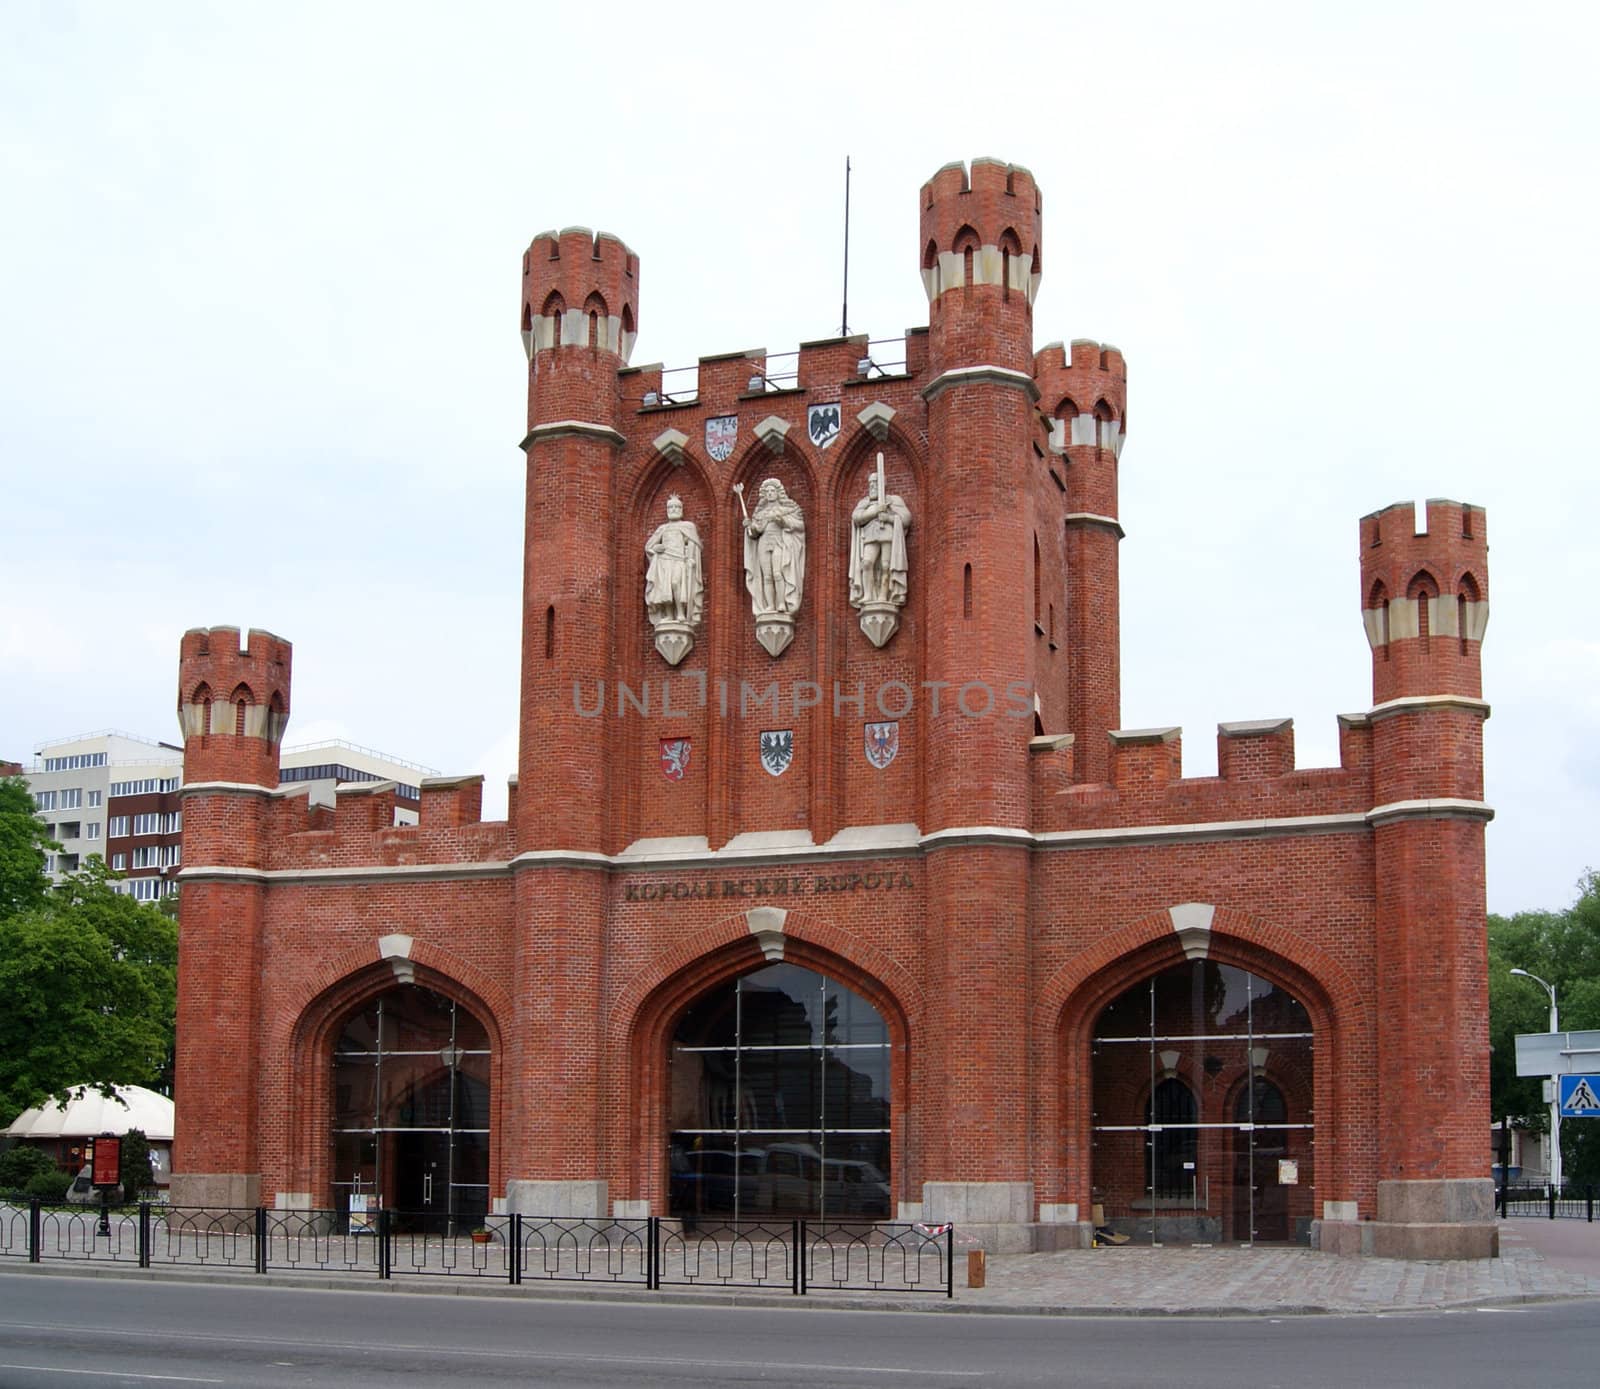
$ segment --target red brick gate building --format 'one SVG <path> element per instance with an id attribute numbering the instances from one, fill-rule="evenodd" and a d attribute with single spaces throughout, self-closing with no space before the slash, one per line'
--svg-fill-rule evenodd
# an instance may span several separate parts
<path id="1" fill-rule="evenodd" d="M 290 709 L 290 644 L 265 632 L 196 629 L 183 637 L 178 696 L 186 747 L 175 1202 L 339 1207 L 357 1192 L 446 1225 L 497 1206 L 543 1213 L 954 1219 L 997 1249 L 1083 1243 L 1091 1219 L 1158 1239 L 1314 1239 L 1327 1249 L 1486 1255 L 1495 1240 L 1483 1137 L 1488 1118 L 1479 642 L 1488 616 L 1484 514 L 1452 501 L 1390 507 L 1359 522 L 1359 604 L 1373 652 L 1373 708 L 1340 718 L 1340 766 L 1297 770 L 1288 720 L 1221 725 L 1217 777 L 1183 778 L 1178 729 L 1120 729 L 1117 475 L 1127 415 L 1124 357 L 1093 341 L 1033 348 L 1032 306 L 1041 271 L 1041 198 L 1025 169 L 979 160 L 943 168 L 921 189 L 918 249 L 930 319 L 890 349 L 859 336 L 805 344 L 785 363 L 754 350 L 701 359 L 692 392 L 629 360 L 640 312 L 638 259 L 617 239 L 575 228 L 536 237 L 523 259 L 520 313 L 529 362 L 520 768 L 506 821 L 481 821 L 481 777 L 425 780 L 418 826 L 395 828 L 392 786 L 344 787 L 331 807 L 279 783 L 277 749 Z"/>

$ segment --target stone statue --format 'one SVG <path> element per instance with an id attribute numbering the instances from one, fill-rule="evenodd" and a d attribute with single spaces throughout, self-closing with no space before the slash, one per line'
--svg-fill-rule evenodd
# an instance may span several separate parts
<path id="1" fill-rule="evenodd" d="M 780 480 L 770 477 L 761 483 L 754 512 L 745 511 L 744 565 L 746 586 L 750 594 L 759 642 L 775 657 L 792 641 L 795 615 L 801 604 L 805 567 L 805 521 L 798 503 L 788 497 Z M 743 484 L 735 484 L 735 491 L 744 510 Z"/>
<path id="2" fill-rule="evenodd" d="M 704 587 L 701 538 L 694 523 L 684 520 L 682 500 L 676 494 L 667 498 L 667 520 L 655 529 L 645 546 L 648 563 L 645 579 L 645 600 L 648 616 L 655 630 L 655 646 L 669 665 L 677 665 L 692 647 L 703 616 Z"/>
<path id="3" fill-rule="evenodd" d="M 906 602 L 908 585 L 906 534 L 911 524 L 910 510 L 899 495 L 886 492 L 883 454 L 878 453 L 876 472 L 870 476 L 867 496 L 853 508 L 849 572 L 849 596 L 852 606 L 861 612 L 860 627 L 875 646 L 882 647 L 897 631 L 899 611 Z"/>

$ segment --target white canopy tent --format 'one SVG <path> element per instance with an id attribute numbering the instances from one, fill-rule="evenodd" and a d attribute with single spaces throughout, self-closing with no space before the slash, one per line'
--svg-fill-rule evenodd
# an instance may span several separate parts
<path id="1" fill-rule="evenodd" d="M 95 1086 L 71 1086 L 65 1093 L 65 1105 L 59 1096 L 23 1112 L 5 1131 L 5 1137 L 35 1141 L 90 1137 L 107 1132 L 121 1134 L 131 1129 L 140 1129 L 151 1143 L 171 1144 L 174 1133 L 174 1102 L 169 1098 L 140 1086 L 112 1086 L 108 1095 Z"/>

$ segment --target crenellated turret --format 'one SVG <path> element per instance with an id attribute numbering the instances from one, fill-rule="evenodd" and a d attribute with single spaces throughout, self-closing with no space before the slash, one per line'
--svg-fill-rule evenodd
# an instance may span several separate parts
<path id="1" fill-rule="evenodd" d="M 961 162 L 944 166 L 921 189 L 922 276 L 929 301 L 933 359 L 936 370 L 982 364 L 1028 373 L 1032 362 L 1032 306 L 1040 280 L 1041 197 L 1029 170 L 991 159 L 974 159 L 970 174 Z"/>
<path id="2" fill-rule="evenodd" d="M 1066 620 L 1068 648 L 1068 726 L 1076 738 L 1075 772 L 1084 780 L 1098 783 L 1108 779 L 1109 732 L 1120 727 L 1120 600 L 1118 468 L 1126 427 L 1126 364 L 1118 348 L 1078 338 L 1067 349 L 1058 343 L 1048 344 L 1034 359 L 1034 376 L 1040 392 L 1040 407 L 1052 420 L 1051 449 L 1064 459 L 1066 498 Z"/>
<path id="3" fill-rule="evenodd" d="M 289 715 L 292 644 L 266 631 L 251 629 L 242 647 L 238 627 L 194 628 L 184 634 L 180 649 L 178 715 L 184 742 L 184 782 L 227 781 L 269 787 L 278 785 L 278 751 Z"/>
<path id="4" fill-rule="evenodd" d="M 193 628 L 182 637 L 177 704 L 184 741 L 184 768 L 179 973 L 175 1082 L 186 1097 L 177 1120 L 173 1160 L 172 1198 L 179 1204 L 218 1207 L 254 1206 L 259 1200 L 261 1166 L 254 1078 L 231 1058 L 246 1051 L 260 1027 L 261 934 L 265 889 L 258 871 L 264 866 L 273 789 L 279 781 L 279 748 L 289 718 L 292 646 L 287 640 L 253 628 L 243 643 L 237 627 Z"/>
<path id="5" fill-rule="evenodd" d="M 1482 698 L 1480 650 L 1487 619 L 1487 550 L 1483 510 L 1449 501 L 1428 501 L 1425 531 L 1417 532 L 1414 506 L 1399 504 L 1364 517 L 1360 523 L 1362 615 L 1373 654 L 1372 754 L 1374 804 L 1367 817 L 1373 829 L 1376 894 L 1376 967 L 1386 1002 L 1378 1011 L 1378 1221 L 1403 1242 L 1427 1224 L 1466 1218 L 1492 1220 L 1492 1194 L 1483 1167 L 1482 1136 L 1489 1122 L 1484 857 L 1484 828 L 1492 813 L 1483 798 L 1483 724 L 1489 711 Z"/>
<path id="6" fill-rule="evenodd" d="M 638 258 L 618 237 L 581 226 L 537 234 L 523 258 L 522 331 L 525 350 L 531 361 L 536 352 L 570 346 L 608 352 L 628 363 L 635 341 L 638 306 Z"/>
<path id="7" fill-rule="evenodd" d="M 1373 653 L 1373 700 L 1378 706 L 1400 697 L 1441 695 L 1481 696 L 1481 644 L 1488 620 L 1487 547 L 1483 509 L 1438 498 L 1426 503 L 1426 527 L 1419 533 L 1412 503 L 1395 504 L 1361 520 L 1361 572 L 1363 620 Z"/>
<path id="8" fill-rule="evenodd" d="M 930 468 L 925 539 L 928 622 L 923 682 L 947 695 L 924 712 L 925 832 L 985 826 L 987 833 L 1027 830 L 1032 814 L 1030 751 L 1039 662 L 1034 613 L 1038 557 L 1034 486 L 1037 389 L 1033 380 L 1032 303 L 1039 276 L 1040 195 L 1028 171 L 991 160 L 974 160 L 970 170 L 948 164 L 921 189 L 921 260 L 930 306 L 927 424 Z M 926 922 L 931 948 L 930 988 L 940 1010 L 972 1020 L 968 1027 L 948 1031 L 933 1048 L 932 1067 L 943 1079 L 951 1117 L 930 1158 L 975 1203 L 1031 1210 L 1027 1128 L 1019 1109 L 992 1105 L 992 1074 L 1024 1075 L 1028 1066 L 1024 1017 L 1014 1001 L 1026 995 L 1028 855 L 1022 847 L 974 849 L 960 836 L 928 857 Z M 929 1219 L 950 1218 L 935 1201 Z"/>

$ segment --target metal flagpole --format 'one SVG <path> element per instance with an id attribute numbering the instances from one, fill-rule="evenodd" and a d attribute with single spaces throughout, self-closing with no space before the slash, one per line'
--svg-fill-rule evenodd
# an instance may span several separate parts
<path id="1" fill-rule="evenodd" d="M 843 295 L 840 336 L 845 337 L 849 335 L 848 322 L 848 271 L 850 182 L 851 162 L 847 155 L 846 168 L 844 238 L 844 258 Z"/>

